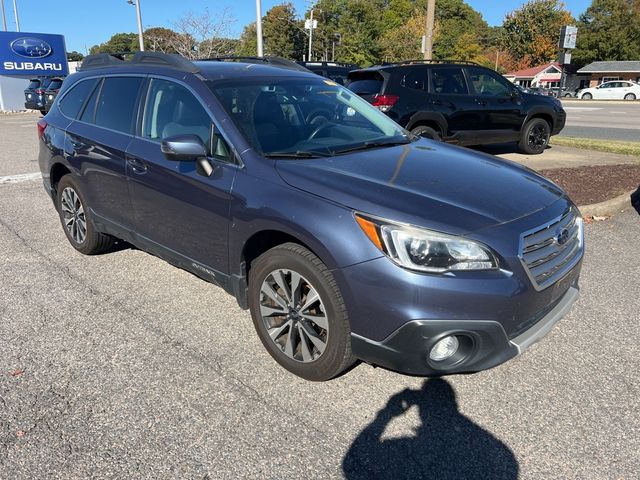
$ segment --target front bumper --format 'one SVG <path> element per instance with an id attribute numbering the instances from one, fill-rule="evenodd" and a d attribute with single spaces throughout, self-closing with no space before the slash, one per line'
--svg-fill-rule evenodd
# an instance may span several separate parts
<path id="1" fill-rule="evenodd" d="M 483 320 L 414 320 L 402 326 L 383 341 L 377 342 L 355 334 L 351 335 L 352 349 L 357 357 L 366 362 L 404 373 L 418 375 L 439 375 L 457 373 L 470 373 L 488 369 L 497 366 L 518 355 L 545 336 L 559 320 L 565 316 L 579 296 L 578 277 L 550 311 L 529 329 L 510 339 L 501 324 L 497 321 Z M 452 363 L 439 364 L 429 359 L 429 352 L 432 346 L 447 335 L 458 335 L 471 340 L 464 356 Z"/>

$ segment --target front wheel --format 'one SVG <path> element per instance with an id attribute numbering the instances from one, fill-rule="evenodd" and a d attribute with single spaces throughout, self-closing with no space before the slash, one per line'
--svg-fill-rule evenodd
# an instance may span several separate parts
<path id="1" fill-rule="evenodd" d="M 636 100 L 636 95 L 632 93 L 629 93 L 624 96 L 625 101 L 626 100 Z"/>
<path id="2" fill-rule="evenodd" d="M 586 100 L 591 100 L 593 98 L 592 94 L 588 93 L 586 93 L 581 96 L 581 99 Z"/>
<path id="3" fill-rule="evenodd" d="M 519 147 L 522 152 L 528 154 L 539 154 L 543 152 L 547 146 L 549 142 L 551 131 L 549 123 L 543 119 L 539 118 L 534 118 L 526 123 L 521 133 L 521 137 L 519 143 Z"/>
<path id="4" fill-rule="evenodd" d="M 308 380 L 322 381 L 334 378 L 353 364 L 355 360 L 351 350 L 349 321 L 343 299 L 332 274 L 317 256 L 302 246 L 292 243 L 286 243 L 268 250 L 253 262 L 249 273 L 249 305 L 255 328 L 261 341 L 271 356 L 288 371 Z"/>

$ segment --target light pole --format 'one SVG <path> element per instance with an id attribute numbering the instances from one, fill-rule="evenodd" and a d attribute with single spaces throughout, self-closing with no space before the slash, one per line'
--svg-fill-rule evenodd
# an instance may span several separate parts
<path id="1" fill-rule="evenodd" d="M 434 27 L 435 11 L 435 4 L 436 0 L 428 0 L 427 7 L 425 40 L 424 60 L 432 60 L 433 38 Z"/>
<path id="2" fill-rule="evenodd" d="M 256 24 L 257 46 L 257 57 L 263 57 L 263 44 L 262 25 L 261 2 L 261 0 L 256 0 Z"/>
<path id="3" fill-rule="evenodd" d="M 4 0 L 0 0 L 2 12 L 3 28 L 4 31 L 8 31 L 7 30 L 6 14 L 5 9 Z"/>
<path id="4" fill-rule="evenodd" d="M 311 61 L 312 59 L 312 48 L 313 28 L 313 15 L 314 11 L 315 10 L 311 9 L 310 16 L 310 21 L 309 30 L 310 32 L 309 37 L 308 56 L 307 61 Z"/>
<path id="5" fill-rule="evenodd" d="M 18 32 L 20 32 L 19 19 L 17 5 L 16 0 L 13 0 L 14 16 L 15 16 L 16 30 Z"/>
<path id="6" fill-rule="evenodd" d="M 143 30 L 142 24 L 140 0 L 138 0 L 135 2 L 132 0 L 127 0 L 128 4 L 136 6 L 137 22 L 138 26 L 139 44 L 140 51 L 144 51 Z"/>

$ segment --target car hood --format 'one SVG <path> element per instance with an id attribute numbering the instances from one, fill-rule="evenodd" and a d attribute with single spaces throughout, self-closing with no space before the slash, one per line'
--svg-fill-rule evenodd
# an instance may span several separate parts
<path id="1" fill-rule="evenodd" d="M 351 153 L 328 158 L 276 161 L 276 168 L 282 178 L 289 185 L 363 213 L 456 234 L 464 234 L 514 220 L 540 210 L 565 197 L 565 193 L 554 184 L 527 168 L 489 155 L 426 140 L 420 140 L 410 144 Z"/>

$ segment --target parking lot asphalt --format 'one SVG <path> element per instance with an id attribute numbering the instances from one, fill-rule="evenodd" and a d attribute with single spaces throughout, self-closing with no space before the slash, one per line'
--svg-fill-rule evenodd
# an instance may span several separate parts
<path id="1" fill-rule="evenodd" d="M 587 252 L 581 280 L 582 292 L 578 303 L 545 339 L 511 362 L 479 374 L 430 379 L 404 376 L 362 364 L 329 383 L 310 383 L 285 372 L 272 361 L 256 336 L 249 316 L 222 290 L 128 245 L 103 255 L 87 257 L 75 252 L 66 240 L 52 204 L 38 179 L 16 178 L 0 184 L 0 478 L 303 478 L 396 479 L 400 478 L 557 479 L 637 479 L 640 454 L 640 284 L 638 276 L 640 217 L 634 210 L 586 227 Z M 0 116 L 0 178 L 37 170 L 35 131 Z"/>
<path id="2" fill-rule="evenodd" d="M 567 114 L 566 126 L 560 134 L 561 136 L 624 141 L 640 141 L 640 100 L 632 101 L 600 101 L 564 100 L 562 102 Z"/>

